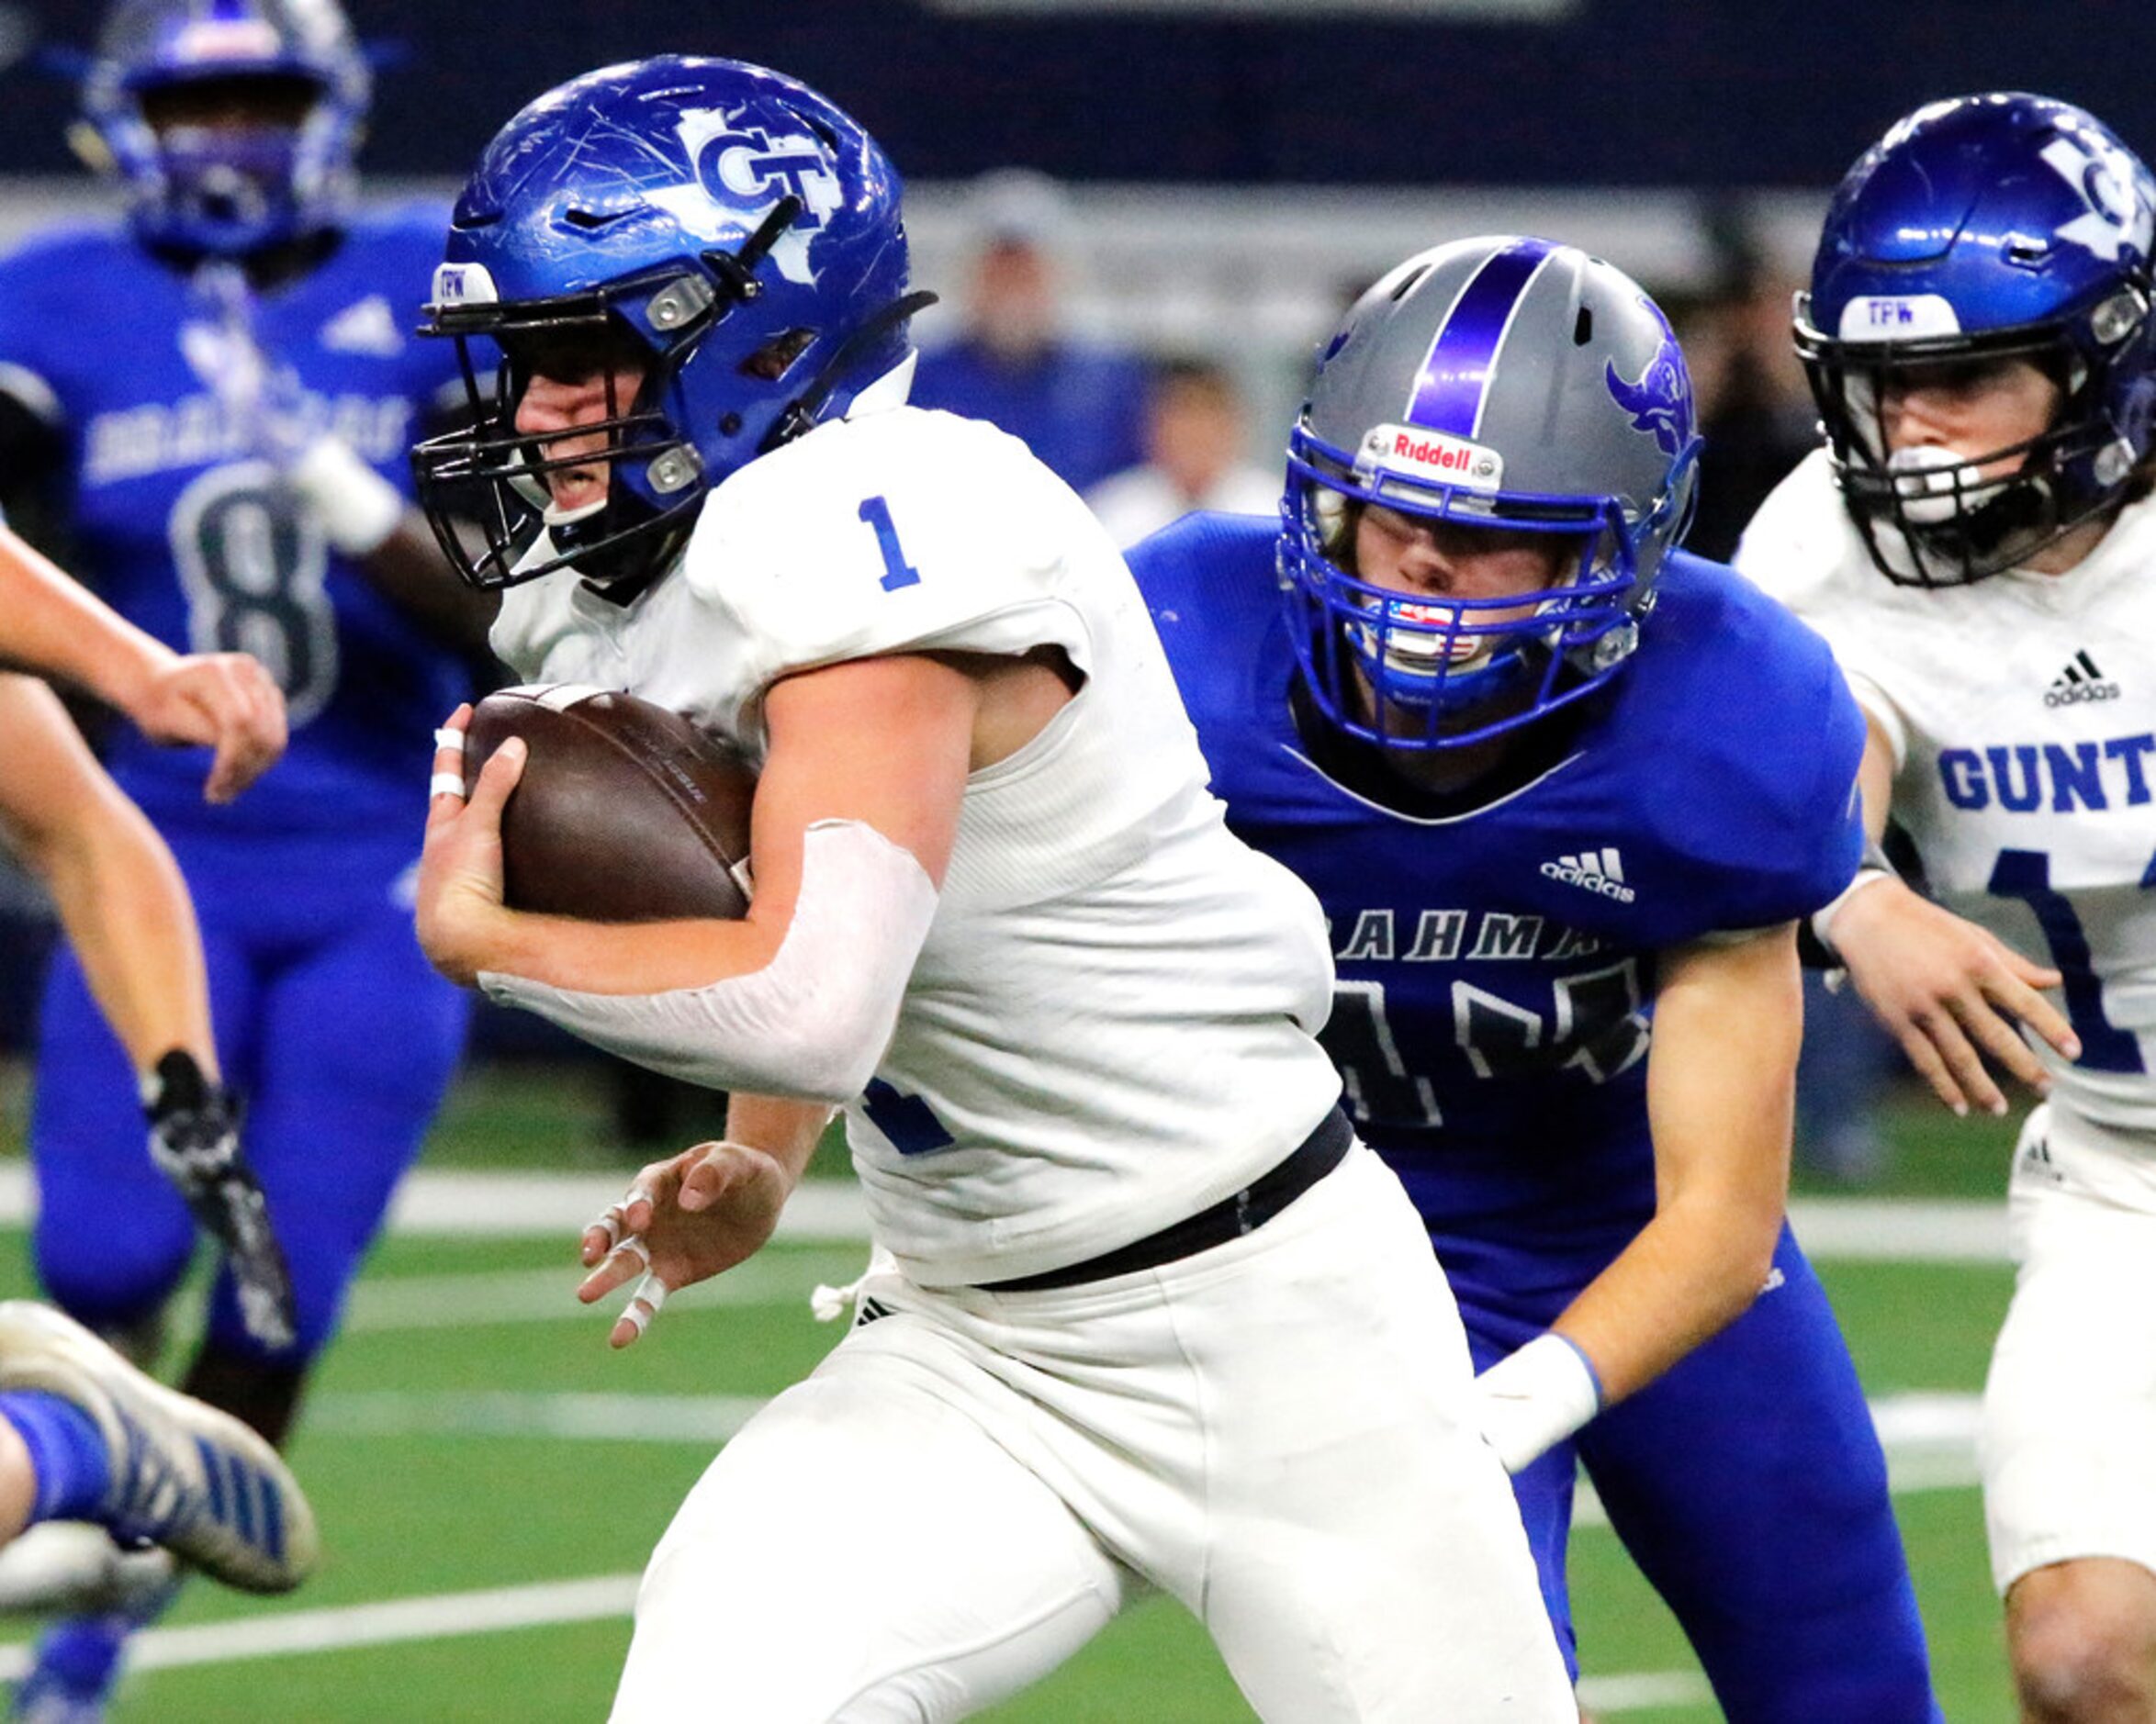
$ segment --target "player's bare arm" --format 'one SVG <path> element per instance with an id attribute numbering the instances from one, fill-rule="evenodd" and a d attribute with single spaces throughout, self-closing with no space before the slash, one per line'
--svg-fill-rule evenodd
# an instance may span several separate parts
<path id="1" fill-rule="evenodd" d="M 1802 997 L 1793 927 L 1785 926 L 1735 942 L 1701 942 L 1662 956 L 1647 1085 L 1656 1181 L 1656 1215 L 1554 1326 L 1582 1349 L 1597 1371 L 1608 1404 L 1638 1390 L 1746 1311 L 1766 1281 L 1781 1225 L 1787 1189 L 1797 1055 L 1802 1034 Z"/>
<path id="2" fill-rule="evenodd" d="M 1962 1115 L 1973 1105 L 1997 1116 L 2007 1113 L 2008 1103 L 1986 1061 L 2043 1094 L 2050 1085 L 2046 1068 L 2022 1036 L 2023 1025 L 2070 1060 L 2079 1058 L 2080 1044 L 2065 1017 L 2038 991 L 2059 987 L 2060 973 L 2023 957 L 1991 933 L 1932 902 L 1891 876 L 1855 889 L 1834 911 L 1828 936 L 1858 991 L 1944 1104 Z M 1894 766 L 1892 745 L 1876 720 L 1870 720 L 1859 780 L 1868 832 L 1875 841 L 1883 834 L 1891 806 Z"/>
<path id="3" fill-rule="evenodd" d="M 860 822 L 909 853 L 938 885 L 949 858 L 981 703 L 979 681 L 951 665 L 915 655 L 845 663 L 787 678 L 773 687 L 766 701 L 771 749 L 758 783 L 752 818 L 752 865 L 758 888 L 747 916 L 740 922 L 700 921 L 618 925 L 533 915 L 506 909 L 501 902 L 499 812 L 521 769 L 522 750 L 506 744 L 481 775 L 468 806 L 450 793 L 434 796 L 421 874 L 418 916 L 421 943 L 439 969 L 461 982 L 490 971 L 581 991 L 628 994 L 697 987 L 765 968 L 776 956 L 792 922 L 801 886 L 804 843 L 809 824 L 825 820 Z"/>
<path id="4" fill-rule="evenodd" d="M 91 989 L 138 1070 L 146 1072 L 168 1049 L 185 1048 L 212 1078 L 217 1068 L 195 914 L 177 868 L 162 839 L 99 767 L 51 690 L 31 677 L 0 676 L 0 732 L 8 738 L 7 767 L 0 776 L 0 829 L 51 893 L 66 934 L 83 963 Z"/>
<path id="5" fill-rule="evenodd" d="M 261 663 L 241 653 L 179 655 L 119 617 L 11 531 L 0 525 L 0 614 L 7 619 L 0 658 L 76 684 L 120 711 L 154 741 L 175 745 L 210 745 L 217 751 L 203 792 L 210 802 L 229 802 L 278 759 L 286 741 L 284 697 Z"/>

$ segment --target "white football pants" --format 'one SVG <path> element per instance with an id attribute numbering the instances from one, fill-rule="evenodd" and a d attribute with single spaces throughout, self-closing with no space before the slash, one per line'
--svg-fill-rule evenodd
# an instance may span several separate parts
<path id="1" fill-rule="evenodd" d="M 1994 1581 L 2001 1593 L 2032 1569 L 2080 1557 L 2116 1556 L 2156 1571 L 2156 1134 L 2111 1131 L 2045 1103 L 2033 1110 L 2017 1144 L 2009 1201 L 2016 1290 L 1996 1344 L 1984 1394 L 1979 1448 Z"/>
<path id="2" fill-rule="evenodd" d="M 613 1718 L 619 1724 L 725 1719 L 744 1724 L 944 1724 L 996 1702 L 1044 1675 L 1105 1625 L 1142 1583 L 1170 1591 L 1204 1621 L 1253 1709 L 1272 1724 L 1560 1724 L 1578 1719 L 1507 1478 L 1472 1423 L 1465 1338 L 1420 1225 L 1391 1171 L 1359 1145 L 1338 1169 L 1257 1232 L 1178 1263 L 1083 1287 L 1024 1293 L 921 1289 L 887 1271 L 861 1288 L 869 1313 L 810 1379 L 778 1397 L 725 1448 L 684 1503 L 649 1562 Z"/>

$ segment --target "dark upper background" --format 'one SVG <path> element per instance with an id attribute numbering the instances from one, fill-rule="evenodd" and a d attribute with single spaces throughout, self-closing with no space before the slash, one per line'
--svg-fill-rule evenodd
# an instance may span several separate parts
<path id="1" fill-rule="evenodd" d="M 1826 185 L 1897 113 L 1938 94 L 1989 87 L 2032 88 L 2087 105 L 2146 153 L 2156 148 L 2156 5 L 2148 0 L 1512 0 L 1554 20 L 1494 21 L 1410 0 L 1367 0 L 1344 11 L 1277 0 L 1259 16 L 1134 13 L 1130 0 L 1095 6 L 979 0 L 347 0 L 363 37 L 404 50 L 380 80 L 367 165 L 395 174 L 458 174 L 499 122 L 544 87 L 593 65 L 670 49 L 757 59 L 802 76 L 858 114 L 911 177 L 949 178 L 1016 162 L 1080 180 L 1385 185 Z M 23 62 L 0 75 L 0 174 L 62 170 L 72 90 Z M 39 45 L 86 46 L 103 7 L 90 0 L 17 0 L 0 9 Z"/>

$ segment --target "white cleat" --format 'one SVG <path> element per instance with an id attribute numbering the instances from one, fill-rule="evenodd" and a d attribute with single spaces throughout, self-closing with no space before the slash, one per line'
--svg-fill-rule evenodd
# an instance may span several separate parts
<path id="1" fill-rule="evenodd" d="M 161 1549 L 123 1550 L 103 1528 L 88 1522 L 53 1521 L 34 1525 L 0 1550 L 0 1616 L 139 1614 L 145 1606 L 175 1584 L 176 1564 L 170 1553 Z"/>
<path id="2" fill-rule="evenodd" d="M 152 1542 L 221 1582 L 250 1592 L 276 1593 L 295 1588 L 312 1571 L 319 1555 L 319 1535 L 310 1506 L 284 1462 L 261 1437 L 231 1416 L 152 1381 L 83 1327 L 51 1307 L 27 1301 L 0 1302 L 0 1390 L 40 1390 L 73 1403 L 89 1416 L 104 1439 L 113 1483 L 96 1517 L 122 1543 Z"/>

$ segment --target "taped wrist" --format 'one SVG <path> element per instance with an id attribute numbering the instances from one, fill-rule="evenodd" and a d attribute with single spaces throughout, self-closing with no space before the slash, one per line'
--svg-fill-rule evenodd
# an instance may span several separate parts
<path id="1" fill-rule="evenodd" d="M 1585 1354 L 1573 1342 L 1553 1331 L 1537 1337 L 1477 1376 L 1475 1381 L 1482 1434 L 1510 1474 L 1515 1474 L 1591 1420 L 1603 1405 L 1600 1381 Z"/>
<path id="2" fill-rule="evenodd" d="M 489 971 L 477 976 L 479 987 L 493 1000 L 535 1013 L 588 1041 L 636 1063 L 701 1085 L 837 1103 L 850 1101 L 867 1085 L 892 1036 L 908 980 L 935 915 L 938 892 L 914 855 L 859 821 L 822 821 L 806 830 L 800 895 L 780 951 L 763 969 L 695 988 L 643 995 L 587 993 Z"/>
<path id="3" fill-rule="evenodd" d="M 292 484 L 312 509 L 331 545 L 347 556 L 363 556 L 378 548 L 392 534 L 405 512 L 404 496 L 338 437 L 323 435 L 306 450 L 289 471 Z"/>
<path id="4" fill-rule="evenodd" d="M 1838 966 L 1840 960 L 1831 936 L 1831 926 L 1844 907 L 1861 890 L 1882 880 L 1900 878 L 1883 848 L 1877 840 L 1869 840 L 1860 866 L 1848 885 L 1837 896 L 1813 914 L 1806 925 L 1814 941 L 1827 957 L 1830 966 Z"/>

